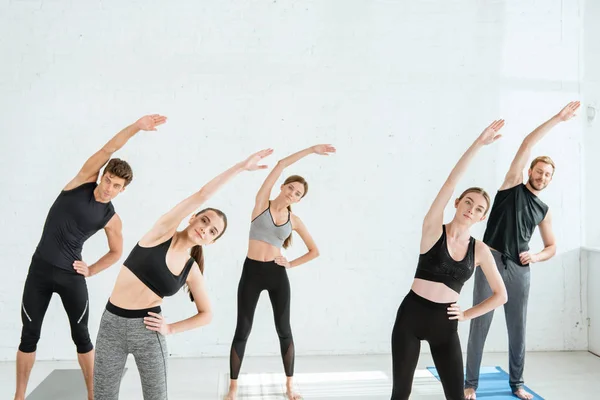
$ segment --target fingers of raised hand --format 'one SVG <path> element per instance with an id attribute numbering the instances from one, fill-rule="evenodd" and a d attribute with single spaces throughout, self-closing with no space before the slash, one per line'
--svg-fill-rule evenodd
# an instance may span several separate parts
<path id="1" fill-rule="evenodd" d="M 274 150 L 270 148 L 268 148 L 260 151 L 254 154 L 262 158 L 266 157 L 272 154 Z"/>
<path id="2" fill-rule="evenodd" d="M 504 125 L 505 121 L 503 119 L 497 120 L 496 120 L 488 127 L 495 131 L 497 131 L 501 129 Z"/>
<path id="3" fill-rule="evenodd" d="M 574 102 L 570 102 L 565 108 L 567 108 L 573 111 L 577 110 L 580 106 L 580 101 L 572 101 Z"/>

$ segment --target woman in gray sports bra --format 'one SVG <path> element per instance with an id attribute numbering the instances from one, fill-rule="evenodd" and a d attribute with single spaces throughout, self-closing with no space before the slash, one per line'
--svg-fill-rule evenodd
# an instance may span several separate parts
<path id="1" fill-rule="evenodd" d="M 226 400 L 235 400 L 237 392 L 237 381 L 246 345 L 251 329 L 255 310 L 261 292 L 267 289 L 272 304 L 276 328 L 280 343 L 280 349 L 287 378 L 286 387 L 287 399 L 294 400 L 302 398 L 293 389 L 292 379 L 294 367 L 294 347 L 290 323 L 290 286 L 286 269 L 296 267 L 317 257 L 319 252 L 314 241 L 300 218 L 291 213 L 291 205 L 300 201 L 307 193 L 308 185 L 302 177 L 295 175 L 289 176 L 281 186 L 279 195 L 273 200 L 268 200 L 273 187 L 285 168 L 310 154 L 328 155 L 335 152 L 335 147 L 323 144 L 310 147 L 280 160 L 270 173 L 257 193 L 250 230 L 248 251 L 238 289 L 238 309 L 237 324 L 230 355 L 230 387 Z M 281 255 L 281 248 L 287 248 L 291 243 L 291 231 L 296 231 L 307 246 L 308 252 L 295 260 L 289 261 Z"/>

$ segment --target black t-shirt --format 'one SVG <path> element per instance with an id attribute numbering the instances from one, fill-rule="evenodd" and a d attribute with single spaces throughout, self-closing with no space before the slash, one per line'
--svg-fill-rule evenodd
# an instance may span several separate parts
<path id="1" fill-rule="evenodd" d="M 41 238 L 36 250 L 35 254 L 49 263 L 66 270 L 74 271 L 73 262 L 81 259 L 82 248 L 85 241 L 100 229 L 104 228 L 115 212 L 112 202 L 102 203 L 95 200 L 94 191 L 97 186 L 96 182 L 83 184 L 73 189 L 61 192 L 50 209 L 46 219 Z"/>
<path id="2" fill-rule="evenodd" d="M 521 266 L 519 254 L 529 250 L 529 242 L 537 225 L 542 222 L 548 211 L 549 207 L 521 183 L 515 187 L 497 192 L 489 217 L 483 241 L 490 247 L 498 251 Z"/>

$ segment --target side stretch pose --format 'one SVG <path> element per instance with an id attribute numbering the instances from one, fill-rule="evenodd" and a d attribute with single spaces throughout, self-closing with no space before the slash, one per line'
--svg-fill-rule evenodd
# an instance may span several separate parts
<path id="1" fill-rule="evenodd" d="M 497 134 L 504 124 L 504 120 L 495 121 L 485 129 L 459 160 L 439 192 L 423 221 L 420 254 L 415 278 L 410 291 L 399 307 L 392 335 L 393 383 L 392 400 L 404 400 L 409 398 L 422 340 L 428 340 L 434 362 L 440 377 L 447 400 L 463 400 L 463 364 L 461 348 L 457 330 L 458 322 L 476 318 L 504 304 L 507 299 L 506 290 L 496 267 L 490 250 L 486 245 L 470 236 L 469 230 L 472 225 L 485 219 L 490 203 L 489 195 L 482 188 L 468 188 L 453 202 L 457 212 L 451 222 L 443 225 L 443 213 L 459 181 L 476 152 L 483 146 L 494 142 L 501 136 Z M 478 265 L 490 283 L 491 291 L 490 296 L 480 304 L 463 312 L 457 304 L 463 284 L 471 277 Z"/>
<path id="2" fill-rule="evenodd" d="M 204 286 L 203 275 L 204 267 L 203 246 L 211 244 L 224 234 L 227 224 L 226 216 L 218 209 L 206 208 L 193 214 L 184 230 L 176 231 L 182 220 L 191 214 L 216 193 L 218 189 L 242 171 L 250 171 L 267 168 L 257 163 L 270 154 L 271 150 L 264 150 L 252 155 L 211 180 L 197 192 L 181 202 L 159 219 L 149 232 L 145 234 L 132 250 L 122 266 L 101 321 L 96 344 L 97 352 L 94 373 L 94 400 L 117 400 L 122 375 L 128 353 L 134 356 L 141 380 L 144 400 L 167 400 L 167 350 L 164 336 L 196 328 L 209 323 L 211 319 L 211 308 Z M 184 285 L 188 287 L 191 299 L 195 302 L 197 313 L 189 318 L 175 323 L 167 324 L 162 317 L 160 307 L 163 297 L 175 295 Z"/>
<path id="3" fill-rule="evenodd" d="M 53 293 L 60 296 L 69 320 L 72 340 L 75 344 L 79 362 L 85 381 L 89 399 L 93 398 L 93 376 L 94 352 L 88 329 L 89 306 L 86 278 L 99 273 L 118 261 L 122 252 L 122 224 L 111 201 L 131 183 L 133 176 L 130 166 L 124 161 L 116 158 L 109 161 L 112 155 L 126 144 L 128 140 L 141 130 L 154 132 L 157 126 L 166 122 L 166 117 L 158 115 L 148 115 L 122 130 L 86 161 L 80 171 L 61 191 L 48 213 L 40 241 L 33 255 L 24 287 L 21 309 L 22 329 L 21 340 L 17 354 L 17 372 L 15 400 L 24 400 L 29 377 L 35 361 L 35 354 L 40 337 L 43 320 Z M 83 243 L 100 229 L 104 229 L 108 240 L 109 251 L 93 264 L 89 265 L 82 260 Z M 98 183 L 100 170 L 107 164 Z"/>
<path id="4" fill-rule="evenodd" d="M 491 249 L 499 272 L 507 288 L 508 300 L 504 307 L 508 334 L 509 350 L 509 383 L 515 396 L 521 399 L 530 399 L 534 397 L 524 389 L 524 377 L 526 320 L 530 283 L 530 264 L 547 260 L 553 257 L 556 251 L 555 239 L 552 227 L 552 217 L 548 206 L 537 196 L 551 182 L 555 167 L 550 157 L 542 156 L 534 159 L 528 171 L 528 183 L 523 183 L 523 171 L 530 156 L 533 146 L 543 138 L 554 126 L 573 117 L 580 104 L 577 100 L 568 104 L 557 114 L 526 136 L 513 160 L 503 183 L 496 194 L 484 236 L 484 241 Z M 466 399 L 476 399 L 475 392 L 478 386 L 480 368 L 485 341 L 493 319 L 493 311 L 481 318 L 471 321 L 467 352 L 465 395 Z M 490 287 L 484 276 L 478 271 L 475 275 L 473 298 L 473 305 L 478 304 L 490 295 Z M 529 242 L 537 225 L 544 243 L 544 249 L 535 255 L 529 252 Z"/>
<path id="5" fill-rule="evenodd" d="M 281 186 L 279 195 L 274 200 L 269 200 L 272 189 L 285 168 L 310 154 L 327 155 L 336 151 L 332 145 L 316 145 L 291 155 L 279 161 L 267 177 L 257 194 L 251 222 L 248 250 L 238 288 L 237 324 L 230 355 L 230 388 L 226 399 L 235 400 L 237 393 L 237 381 L 260 293 L 264 290 L 268 291 L 273 309 L 276 330 L 279 337 L 281 354 L 287 379 L 286 386 L 286 396 L 291 400 L 302 398 L 293 389 L 294 357 L 295 353 L 290 322 L 290 305 L 291 291 L 286 269 L 296 267 L 318 257 L 319 251 L 307 229 L 299 217 L 291 212 L 291 204 L 297 203 L 307 194 L 308 185 L 302 177 L 295 175 L 289 176 Z M 308 250 L 306 254 L 292 261 L 281 256 L 281 248 L 287 248 L 291 243 L 291 231 L 296 231 L 304 242 Z"/>

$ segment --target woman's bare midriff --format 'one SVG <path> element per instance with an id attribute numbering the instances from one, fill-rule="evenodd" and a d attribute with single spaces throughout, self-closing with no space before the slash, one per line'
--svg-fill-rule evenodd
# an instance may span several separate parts
<path id="1" fill-rule="evenodd" d="M 417 278 L 415 278 L 411 287 L 411 290 L 420 296 L 435 303 L 453 303 L 458 302 L 460 296 L 459 294 L 442 283 L 429 281 Z"/>
<path id="2" fill-rule="evenodd" d="M 247 255 L 247 257 L 253 260 L 265 262 L 272 261 L 277 257 L 281 256 L 281 252 L 280 248 L 278 248 L 268 243 L 256 240 L 249 240 L 249 245 Z"/>
<path id="3" fill-rule="evenodd" d="M 162 303 L 162 299 L 153 292 L 128 269 L 122 265 L 110 298 L 110 302 L 116 306 L 125 309 L 133 310 L 150 308 L 158 306 Z"/>

